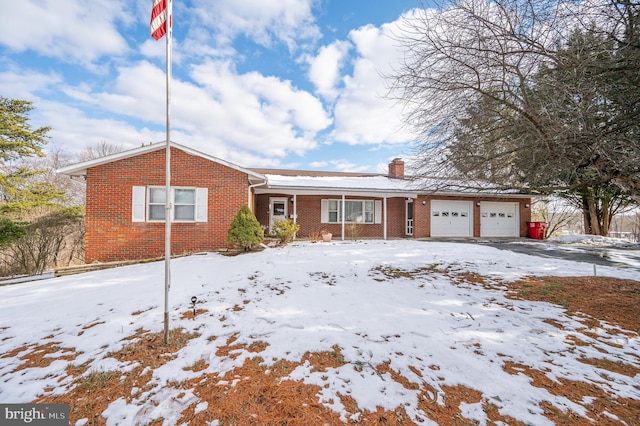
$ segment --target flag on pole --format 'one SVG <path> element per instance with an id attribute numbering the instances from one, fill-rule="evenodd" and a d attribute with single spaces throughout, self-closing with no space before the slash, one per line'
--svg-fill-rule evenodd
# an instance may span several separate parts
<path id="1" fill-rule="evenodd" d="M 153 0 L 152 10 L 150 24 L 150 33 L 152 37 L 156 40 L 160 40 L 166 33 L 167 7 L 167 2 L 172 0 Z M 171 19 L 168 26 L 172 25 Z"/>

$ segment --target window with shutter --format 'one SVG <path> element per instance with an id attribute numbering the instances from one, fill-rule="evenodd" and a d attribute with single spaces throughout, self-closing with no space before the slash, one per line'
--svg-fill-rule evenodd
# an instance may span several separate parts
<path id="1" fill-rule="evenodd" d="M 207 222 L 208 218 L 208 188 L 186 188 L 176 187 L 171 189 L 171 220 L 177 222 Z M 166 202 L 166 187 L 152 187 L 134 186 L 132 193 L 132 222 L 160 222 L 165 220 Z"/>

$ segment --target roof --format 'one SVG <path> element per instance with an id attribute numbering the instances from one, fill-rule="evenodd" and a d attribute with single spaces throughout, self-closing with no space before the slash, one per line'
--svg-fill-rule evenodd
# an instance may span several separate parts
<path id="1" fill-rule="evenodd" d="M 515 190 L 503 190 L 485 183 L 467 182 L 434 178 L 407 179 L 395 178 L 380 174 L 366 174 L 333 172 L 333 173 L 297 171 L 288 171 L 284 175 L 278 170 L 261 169 L 267 180 L 267 185 L 256 188 L 256 193 L 268 193 L 279 192 L 285 194 L 309 195 L 314 194 L 334 194 L 376 196 L 388 196 L 416 198 L 417 194 L 456 195 L 508 196 L 520 197 L 530 197 Z"/>
<path id="2" fill-rule="evenodd" d="M 75 164 L 58 169 L 57 173 L 65 174 L 71 176 L 85 176 L 87 169 L 109 163 L 164 149 L 166 148 L 166 143 L 163 141 L 146 145 L 140 147 L 91 160 Z M 229 162 L 171 141 L 170 146 L 185 152 L 191 155 L 198 156 L 214 162 L 242 172 L 259 180 L 265 181 L 264 175 L 247 168 L 245 168 Z"/>
<path id="3" fill-rule="evenodd" d="M 417 198 L 418 194 L 461 195 L 505 196 L 524 197 L 531 196 L 517 191 L 503 190 L 485 183 L 480 183 L 438 178 L 398 178 L 378 173 L 337 172 L 282 169 L 245 168 L 171 141 L 170 146 L 192 155 L 200 157 L 245 173 L 257 183 L 255 190 L 257 194 L 275 193 L 305 195 L 317 194 L 350 195 L 386 197 L 390 196 L 397 197 Z M 87 169 L 143 154 L 165 149 L 167 143 L 163 141 L 64 167 L 57 170 L 58 173 L 74 176 L 85 176 Z"/>
<path id="4" fill-rule="evenodd" d="M 345 177 L 346 176 L 358 177 L 373 176 L 387 176 L 380 173 L 371 173 L 349 172 L 307 170 L 281 169 L 257 168 L 250 168 L 255 172 L 266 175 L 295 176 L 314 176 L 318 177 L 337 176 Z"/>
<path id="5" fill-rule="evenodd" d="M 255 188 L 257 193 L 279 192 L 302 195 L 309 194 L 333 194 L 380 196 L 390 195 L 417 198 L 417 192 L 407 185 L 410 181 L 401 179 L 391 178 L 385 175 L 373 174 L 364 175 L 355 173 L 333 173 L 329 175 L 310 174 L 276 174 L 264 173 L 267 180 L 267 186 Z"/>

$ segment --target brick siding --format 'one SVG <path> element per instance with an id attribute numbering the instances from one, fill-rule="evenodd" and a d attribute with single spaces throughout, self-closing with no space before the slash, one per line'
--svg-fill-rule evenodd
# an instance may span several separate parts
<path id="1" fill-rule="evenodd" d="M 526 237 L 528 232 L 527 224 L 531 219 L 531 210 L 524 205 L 530 203 L 530 199 L 515 198 L 477 197 L 460 197 L 424 196 L 420 195 L 414 202 L 414 227 L 413 238 L 426 238 L 431 236 L 430 227 L 431 199 L 448 200 L 473 201 L 473 211 L 474 237 L 480 237 L 480 207 L 476 204 L 483 201 L 500 202 L 519 202 L 520 237 Z M 333 224 L 321 223 L 321 199 L 341 199 L 341 196 L 318 196 L 298 195 L 297 200 L 297 222 L 300 227 L 298 234 L 299 238 L 307 238 L 310 234 L 324 230 L 332 233 L 335 238 L 342 238 L 342 224 Z M 406 237 L 406 198 L 402 197 L 387 198 L 387 238 L 393 238 Z M 269 226 L 269 197 L 277 197 L 288 198 L 288 215 L 293 216 L 293 195 L 275 194 L 263 194 L 256 196 L 256 216 L 262 225 Z M 384 224 L 361 224 L 356 231 L 358 238 L 382 238 L 384 234 Z M 345 224 L 345 239 L 351 238 L 349 226 Z M 369 200 L 376 198 L 360 197 L 346 197 L 346 199 Z"/>
<path id="2" fill-rule="evenodd" d="M 161 149 L 93 167 L 87 170 L 86 219 L 86 252 L 85 259 L 87 263 L 140 259 L 164 256 L 164 222 L 132 222 L 132 187 L 137 186 L 164 186 L 165 174 L 165 151 Z M 226 240 L 227 231 L 236 213 L 247 201 L 249 183 L 247 173 L 172 147 L 172 187 L 208 188 L 208 222 L 172 223 L 172 255 L 178 255 L 215 250 L 228 247 Z M 520 237 L 528 234 L 527 223 L 531 220 L 530 199 L 483 197 L 446 197 L 421 195 L 414 202 L 414 238 L 430 237 L 431 199 L 472 201 L 473 209 L 474 237 L 480 237 L 480 208 L 477 204 L 483 201 L 519 203 Z M 321 223 L 321 199 L 340 199 L 341 196 L 301 195 L 297 197 L 297 223 L 301 226 L 297 236 L 304 238 L 324 230 L 332 233 L 335 238 L 342 238 L 342 224 Z M 392 197 L 387 199 L 387 238 L 405 237 L 406 197 Z M 288 215 L 294 214 L 293 196 L 274 193 L 253 196 L 254 211 L 260 223 L 267 228 L 269 224 L 269 197 L 288 198 Z M 384 224 L 361 224 L 355 229 L 345 224 L 345 238 L 383 238 Z M 367 200 L 382 200 L 381 198 L 359 197 L 346 197 L 346 199 Z"/>
<path id="3" fill-rule="evenodd" d="M 165 222 L 132 223 L 132 186 L 165 186 L 165 150 L 158 150 L 87 169 L 86 220 L 86 262 L 103 261 L 115 261 L 159 257 L 164 255 Z M 172 254 L 177 255 L 218 249 L 227 247 L 226 238 L 229 226 L 238 210 L 247 203 L 248 177 L 245 173 L 198 156 L 191 155 L 181 150 L 171 148 L 171 186 L 208 188 L 208 222 L 188 223 L 172 223 Z"/>

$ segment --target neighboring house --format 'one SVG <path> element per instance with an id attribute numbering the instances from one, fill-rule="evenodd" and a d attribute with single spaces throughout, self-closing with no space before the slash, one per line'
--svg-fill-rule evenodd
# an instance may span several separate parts
<path id="1" fill-rule="evenodd" d="M 493 191 L 471 192 L 462 188 L 445 192 L 435 189 L 436 180 L 411 180 L 404 177 L 404 163 L 397 158 L 389 164 L 389 175 L 244 168 L 178 144 L 171 143 L 171 179 L 172 255 L 216 250 L 227 247 L 227 231 L 235 215 L 243 205 L 248 205 L 268 232 L 275 221 L 290 218 L 300 225 L 299 239 L 323 231 L 331 232 L 334 239 L 357 238 L 498 237 L 522 237 L 527 235 L 527 224 L 531 216 L 529 195 Z M 159 257 L 164 255 L 165 170 L 165 143 L 161 142 L 62 168 L 57 172 L 86 179 L 86 263 Z"/>

